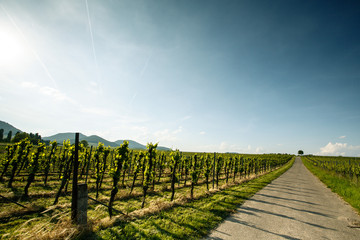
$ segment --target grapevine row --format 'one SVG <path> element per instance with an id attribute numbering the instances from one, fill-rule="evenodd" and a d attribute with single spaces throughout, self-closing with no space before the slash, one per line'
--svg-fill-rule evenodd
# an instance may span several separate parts
<path id="1" fill-rule="evenodd" d="M 360 178 L 360 159 L 358 158 L 344 157 L 336 157 L 314 156 L 307 156 L 306 159 L 313 165 L 337 174 L 342 176 L 351 180 L 355 178 L 356 180 Z"/>
<path id="2" fill-rule="evenodd" d="M 79 180 L 88 183 L 93 180 L 92 186 L 96 189 L 89 191 L 95 194 L 97 200 L 105 179 L 111 179 L 111 190 L 108 205 L 109 216 L 113 215 L 112 208 L 118 192 L 120 188 L 127 190 L 132 194 L 136 186 L 141 186 L 142 192 L 142 198 L 141 209 L 145 206 L 148 193 L 156 191 L 156 187 L 161 186 L 171 190 L 171 201 L 175 200 L 176 189 L 184 187 L 190 187 L 190 199 L 194 198 L 194 189 L 200 184 L 205 184 L 208 191 L 212 182 L 213 188 L 219 188 L 219 181 L 223 180 L 226 184 L 240 180 L 251 175 L 258 175 L 272 170 L 288 162 L 293 156 L 282 154 L 250 155 L 231 154 L 185 153 L 178 151 L 165 152 L 156 150 L 157 144 L 148 143 L 146 151 L 130 150 L 126 140 L 122 145 L 116 148 L 105 147 L 101 142 L 95 147 L 87 148 L 80 144 L 79 149 Z M 48 183 L 49 176 L 57 178 L 59 182 L 53 204 L 57 204 L 63 192 L 67 193 L 72 173 L 75 146 L 68 141 L 64 141 L 61 145 L 54 141 L 47 147 L 42 143 L 33 146 L 28 139 L 24 139 L 17 143 L 6 146 L 6 150 L 1 159 L 1 174 L 0 179 L 10 189 L 17 177 L 26 177 L 26 185 L 23 190 L 22 198 L 26 199 L 32 197 L 29 193 L 29 188 L 34 181 L 36 177 L 42 179 L 45 187 Z"/>

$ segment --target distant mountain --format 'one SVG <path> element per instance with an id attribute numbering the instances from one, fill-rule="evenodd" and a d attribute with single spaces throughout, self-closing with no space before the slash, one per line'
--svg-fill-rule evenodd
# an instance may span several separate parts
<path id="1" fill-rule="evenodd" d="M 6 122 L 2 121 L 0 121 L 0 129 L 4 129 L 4 133 L 3 134 L 4 138 L 6 137 L 9 131 L 12 131 L 12 136 L 16 136 L 14 135 L 18 132 L 22 132 L 22 131 L 18 129 Z"/>
<path id="2" fill-rule="evenodd" d="M 129 147 L 130 149 L 134 149 L 145 150 L 146 149 L 146 145 L 143 145 L 135 141 L 131 140 L 126 140 L 127 141 L 129 142 Z M 171 151 L 171 149 L 166 147 L 160 146 L 159 147 L 158 145 L 157 150 L 166 151 Z M 125 140 L 118 140 L 114 142 L 118 144 L 119 145 L 121 145 Z"/>
<path id="3" fill-rule="evenodd" d="M 123 142 L 125 140 L 118 140 L 114 142 L 109 141 L 96 135 L 87 136 L 83 134 L 79 133 L 79 140 L 85 140 L 90 144 L 88 145 L 97 146 L 99 142 L 102 142 L 105 146 L 116 147 L 120 146 Z M 75 133 L 71 132 L 66 132 L 68 133 L 60 133 L 50 136 L 46 137 L 42 137 L 42 140 L 47 141 L 51 141 L 55 140 L 59 143 L 62 144 L 64 140 L 70 140 L 70 144 L 75 142 Z M 3 137 L 6 138 L 7 135 L 9 131 L 12 131 L 12 136 L 14 137 L 17 132 L 22 132 L 21 130 L 16 128 L 8 123 L 0 120 L 0 129 L 4 129 Z M 130 149 L 134 149 L 145 150 L 146 146 L 132 140 L 126 140 L 129 141 L 129 147 Z M 159 150 L 166 151 L 170 151 L 171 149 L 166 147 L 158 146 L 157 149 Z"/>
<path id="4" fill-rule="evenodd" d="M 83 134 L 79 133 L 79 140 L 85 140 L 90 144 L 88 145 L 97 146 L 99 142 L 103 142 L 105 146 L 116 147 L 120 146 L 123 142 L 125 140 L 118 140 L 114 142 L 109 141 L 96 135 L 87 136 Z M 75 133 L 67 132 L 69 133 L 59 133 L 48 137 L 44 137 L 41 139 L 45 140 L 49 140 L 51 141 L 55 140 L 59 143 L 61 143 L 65 140 L 70 140 L 70 144 L 75 142 Z M 145 150 L 146 146 L 132 140 L 126 140 L 129 141 L 129 147 L 130 149 L 134 149 Z M 160 146 L 156 149 L 164 151 L 170 151 L 171 149 L 166 147 L 162 147 Z"/>
<path id="5" fill-rule="evenodd" d="M 173 149 L 161 146 L 159 146 L 158 145 L 157 150 L 164 151 L 170 151 Z"/>
<path id="6" fill-rule="evenodd" d="M 72 144 L 75 140 L 75 133 L 67 132 L 69 133 L 60 133 L 47 137 L 43 137 L 44 140 L 48 140 L 52 141 L 56 140 L 58 143 L 62 143 L 65 140 L 71 139 L 70 140 Z M 79 135 L 79 139 L 82 140 L 85 138 L 87 138 L 88 137 L 80 133 Z"/>
<path id="7" fill-rule="evenodd" d="M 95 135 L 87 136 L 83 134 L 80 133 L 79 136 L 79 140 L 86 140 L 89 144 L 90 145 L 97 146 L 99 142 L 105 143 L 103 144 L 106 146 L 115 147 L 119 146 L 118 144 L 114 143 Z M 50 136 L 41 138 L 44 140 L 48 140 L 52 141 L 56 140 L 59 143 L 63 143 L 64 140 L 68 140 L 69 139 L 71 144 L 73 144 L 75 141 L 75 133 L 69 132 L 67 133 L 60 133 Z"/>
<path id="8" fill-rule="evenodd" d="M 96 135 L 92 135 L 88 137 L 85 136 L 84 134 L 85 137 L 82 139 L 81 140 L 79 136 L 80 141 L 83 140 L 83 139 L 87 141 L 89 144 L 90 145 L 97 146 L 99 142 L 103 143 L 106 146 L 114 147 L 118 147 L 119 145 L 114 142 L 109 141 Z M 75 134 L 74 135 L 75 137 Z M 75 139 L 74 140 L 75 142 Z"/>
<path id="9" fill-rule="evenodd" d="M 129 142 L 129 148 L 134 149 L 138 149 L 142 150 L 146 149 L 146 146 L 139 143 L 135 141 L 130 140 L 126 140 L 127 141 Z M 119 147 L 125 140 L 117 140 L 118 141 L 115 141 L 116 145 L 117 143 Z"/>

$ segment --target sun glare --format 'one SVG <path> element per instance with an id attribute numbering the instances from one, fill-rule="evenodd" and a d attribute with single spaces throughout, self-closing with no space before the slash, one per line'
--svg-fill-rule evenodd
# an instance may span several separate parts
<path id="1" fill-rule="evenodd" d="M 22 40 L 20 38 L 6 32 L 1 32 L 0 30 L 0 66 L 5 67 L 15 66 L 21 63 L 24 59 L 26 55 L 26 47 Z"/>

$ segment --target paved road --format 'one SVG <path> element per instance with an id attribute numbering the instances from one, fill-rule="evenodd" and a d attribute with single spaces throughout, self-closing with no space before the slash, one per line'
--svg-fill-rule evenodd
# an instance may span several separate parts
<path id="1" fill-rule="evenodd" d="M 210 234 L 206 239 L 325 239 L 360 240 L 360 228 L 354 228 L 360 221 L 360 217 L 356 214 L 352 208 L 329 189 L 305 168 L 300 158 L 296 158 L 294 165 L 288 171 L 256 194 L 239 208 L 236 213 L 229 217 Z"/>

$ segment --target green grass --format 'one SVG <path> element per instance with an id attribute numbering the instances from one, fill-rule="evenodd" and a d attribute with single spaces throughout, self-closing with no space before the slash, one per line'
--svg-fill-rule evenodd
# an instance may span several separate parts
<path id="1" fill-rule="evenodd" d="M 302 160 L 305 166 L 316 176 L 327 186 L 334 192 L 340 196 L 360 213 L 360 185 L 358 182 L 352 181 L 337 174 L 320 168 L 313 165 L 307 160 L 303 156 Z"/>
<path id="2" fill-rule="evenodd" d="M 105 227 L 93 233 L 92 236 L 85 236 L 84 239 L 90 237 L 100 239 L 198 239 L 205 236 L 235 210 L 246 200 L 282 174 L 292 166 L 294 159 L 284 166 L 268 174 L 259 177 L 246 183 L 230 187 L 224 190 L 215 193 L 207 197 L 203 197 L 197 200 L 188 202 L 182 205 L 174 207 L 168 210 L 132 221 L 120 221 L 116 222 L 111 226 Z"/>

